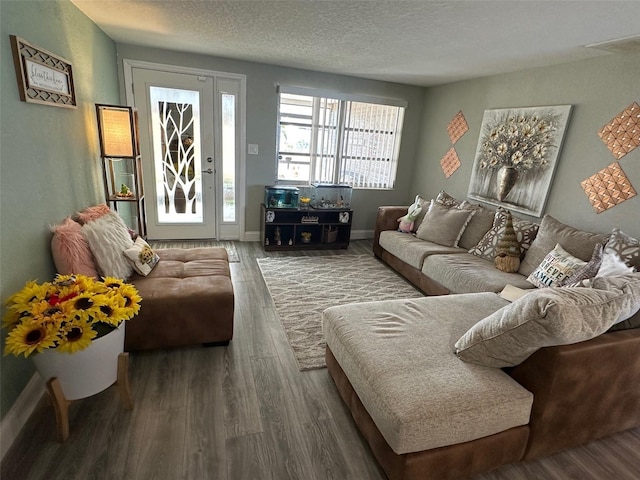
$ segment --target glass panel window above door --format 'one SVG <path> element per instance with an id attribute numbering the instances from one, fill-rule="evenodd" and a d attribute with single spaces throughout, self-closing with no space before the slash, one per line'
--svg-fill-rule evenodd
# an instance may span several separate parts
<path id="1" fill-rule="evenodd" d="M 200 108 L 199 92 L 159 87 L 150 87 L 149 91 L 151 108 L 154 160 L 154 168 L 156 187 L 157 219 L 159 223 L 194 223 L 203 221 L 201 163 Z"/>

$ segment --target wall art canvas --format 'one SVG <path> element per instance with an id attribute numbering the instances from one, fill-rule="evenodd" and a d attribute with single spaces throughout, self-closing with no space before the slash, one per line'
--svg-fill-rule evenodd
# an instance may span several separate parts
<path id="1" fill-rule="evenodd" d="M 640 105 L 635 101 L 614 118 L 597 133 L 616 159 L 620 159 L 628 153 L 640 146 Z"/>
<path id="2" fill-rule="evenodd" d="M 571 105 L 550 106 L 485 110 L 469 186 L 468 197 L 487 203 L 504 207 L 510 210 L 537 217 L 542 216 L 561 149 L 564 136 L 571 112 Z"/>
<path id="3" fill-rule="evenodd" d="M 461 163 L 454 147 L 452 147 L 445 155 L 440 161 L 441 167 L 447 179 L 461 166 Z"/>

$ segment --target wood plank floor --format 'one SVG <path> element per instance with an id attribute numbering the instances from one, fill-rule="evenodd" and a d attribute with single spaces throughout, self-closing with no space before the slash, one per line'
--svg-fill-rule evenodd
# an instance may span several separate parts
<path id="1" fill-rule="evenodd" d="M 263 253 L 258 243 L 237 243 L 240 262 L 230 264 L 236 296 L 235 336 L 229 347 L 193 347 L 131 354 L 130 376 L 135 406 L 133 411 L 123 411 L 115 386 L 91 398 L 74 402 L 70 408 L 70 437 L 63 445 L 56 442 L 53 410 L 45 396 L 0 465 L 1 478 L 9 480 L 93 479 L 228 480 L 296 479 L 381 480 L 385 478 L 351 420 L 325 369 L 299 372 L 256 263 L 257 257 L 290 255 L 371 254 L 371 241 L 354 241 L 348 250 Z M 633 429 L 593 443 L 535 461 L 511 465 L 477 476 L 473 480 L 606 479 L 630 480 L 640 478 L 640 429 Z"/>

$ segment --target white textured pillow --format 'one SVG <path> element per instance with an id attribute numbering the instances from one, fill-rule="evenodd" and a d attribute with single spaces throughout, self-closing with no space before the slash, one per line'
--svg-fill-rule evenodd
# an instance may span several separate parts
<path id="1" fill-rule="evenodd" d="M 133 270 L 131 265 L 125 256 L 124 251 L 133 246 L 133 242 L 129 234 L 127 227 L 117 213 L 112 211 L 94 220 L 90 221 L 82 226 L 82 232 L 86 239 L 94 256 L 97 266 L 102 276 L 111 276 L 126 280 L 131 275 Z"/>
<path id="2" fill-rule="evenodd" d="M 602 262 L 598 271 L 596 278 L 600 277 L 622 275 L 629 273 L 633 273 L 635 269 L 627 265 L 616 252 L 610 250 L 604 252 Z"/>
<path id="3" fill-rule="evenodd" d="M 540 264 L 529 276 L 526 280 L 539 288 L 559 286 L 562 284 L 563 280 L 570 276 L 577 270 L 588 263 L 574 256 L 564 250 L 560 244 L 556 244 L 555 248 L 547 254 Z"/>
<path id="4" fill-rule="evenodd" d="M 469 329 L 455 344 L 455 353 L 462 360 L 477 364 L 500 368 L 518 365 L 540 348 L 548 346 L 571 344 L 591 339 L 603 333 L 620 319 L 620 313 L 633 312 L 638 300 L 634 292 L 615 289 L 609 291 L 587 288 L 543 288 L 529 293 L 485 318 Z"/>
<path id="5" fill-rule="evenodd" d="M 143 276 L 147 276 L 159 261 L 159 257 L 142 237 L 138 237 L 132 247 L 125 250 L 124 254 L 129 260 L 136 272 Z"/>

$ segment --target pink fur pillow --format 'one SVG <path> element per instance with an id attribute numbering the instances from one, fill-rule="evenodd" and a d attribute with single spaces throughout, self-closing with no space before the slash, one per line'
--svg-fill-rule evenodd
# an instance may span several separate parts
<path id="1" fill-rule="evenodd" d="M 51 227 L 54 234 L 50 244 L 55 265 L 58 273 L 65 274 L 83 274 L 92 277 L 98 277 L 98 273 L 96 267 L 91 251 L 87 242 L 82 233 L 81 225 L 68 216 L 62 223 Z"/>
<path id="2" fill-rule="evenodd" d="M 78 213 L 78 216 L 80 223 L 85 224 L 93 220 L 97 219 L 110 212 L 111 210 L 108 205 L 104 204 L 100 204 L 85 208 L 84 210 Z"/>

